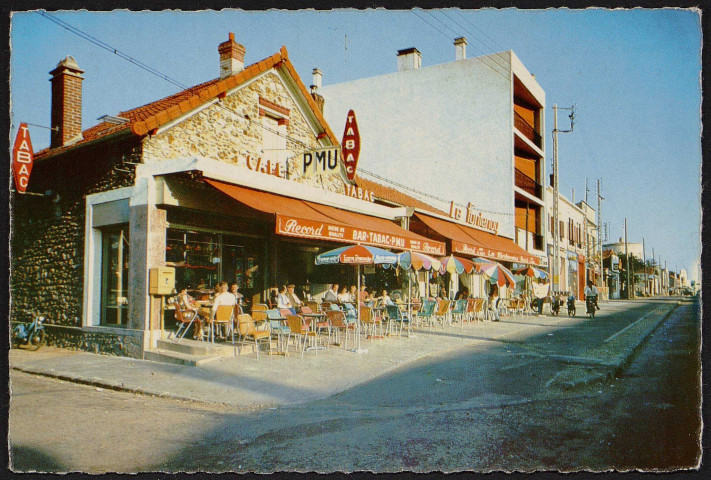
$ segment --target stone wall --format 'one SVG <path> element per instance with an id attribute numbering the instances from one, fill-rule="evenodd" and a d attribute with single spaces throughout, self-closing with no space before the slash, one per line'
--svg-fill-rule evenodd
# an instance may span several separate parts
<path id="1" fill-rule="evenodd" d="M 40 193 L 52 190 L 52 195 L 46 197 L 13 195 L 11 205 L 11 236 L 10 315 L 11 321 L 27 321 L 37 314 L 45 315 L 48 324 L 81 327 L 83 290 L 85 211 L 85 195 L 133 185 L 134 180 L 133 167 L 122 162 L 140 162 L 141 154 L 140 139 L 131 138 L 126 140 L 109 142 L 94 147 L 88 146 L 63 155 L 36 162 L 30 180 L 29 191 Z M 93 345 L 99 345 L 101 351 L 125 351 L 126 340 L 117 335 L 112 341 L 109 336 L 99 342 L 93 334 L 87 334 L 87 340 L 79 333 L 49 326 L 47 330 L 50 343 L 55 341 L 64 346 L 71 344 L 79 348 L 94 350 Z"/>
<path id="2" fill-rule="evenodd" d="M 314 149 L 320 146 L 313 131 L 299 110 L 291 95 L 275 72 L 270 72 L 221 100 L 222 104 L 225 108 L 215 105 L 208 107 L 177 125 L 145 141 L 144 148 L 144 159 L 149 160 L 164 160 L 194 156 L 202 156 L 247 168 L 247 157 L 262 157 L 262 126 L 259 113 L 259 96 L 290 111 L 286 128 L 288 157 L 293 157 L 287 161 L 290 180 L 312 184 L 316 187 L 345 194 L 344 182 L 340 173 L 302 177 L 297 155 L 308 148 Z M 241 117 L 248 116 L 250 121 Z"/>

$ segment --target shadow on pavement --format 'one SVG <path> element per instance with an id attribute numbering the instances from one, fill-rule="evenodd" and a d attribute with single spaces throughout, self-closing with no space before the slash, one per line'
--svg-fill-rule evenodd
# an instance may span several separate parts
<path id="1" fill-rule="evenodd" d="M 40 472 L 45 473 L 62 473 L 68 471 L 67 467 L 54 457 L 47 453 L 32 447 L 21 445 L 11 445 L 9 449 L 10 459 L 10 470 L 14 472 L 23 473 Z"/>

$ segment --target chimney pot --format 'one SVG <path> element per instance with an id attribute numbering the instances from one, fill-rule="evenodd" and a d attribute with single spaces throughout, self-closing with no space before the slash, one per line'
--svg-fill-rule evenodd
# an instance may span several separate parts
<path id="1" fill-rule="evenodd" d="M 234 40 L 234 32 L 229 32 L 228 41 L 222 43 L 218 46 L 218 50 L 220 58 L 220 78 L 222 79 L 236 74 L 244 69 L 244 58 L 246 51 L 245 47 Z"/>
<path id="2" fill-rule="evenodd" d="M 466 59 L 466 46 L 468 43 L 466 37 L 459 37 L 454 40 L 455 50 L 455 61 L 457 61 Z"/>
<path id="3" fill-rule="evenodd" d="M 321 70 L 315 67 L 312 71 L 312 78 L 311 93 L 315 93 L 321 88 L 322 84 L 322 80 L 323 74 Z"/>
<path id="4" fill-rule="evenodd" d="M 51 80 L 51 123 L 50 148 L 62 146 L 81 138 L 81 116 L 82 98 L 81 91 L 84 71 L 80 69 L 73 57 L 68 56 L 59 62 L 56 68 L 49 72 L 52 76 Z"/>
<path id="5" fill-rule="evenodd" d="M 398 50 L 397 54 L 398 64 L 398 71 L 401 71 L 419 69 L 421 66 L 421 54 L 416 48 L 412 47 L 407 49 L 402 50 Z"/>

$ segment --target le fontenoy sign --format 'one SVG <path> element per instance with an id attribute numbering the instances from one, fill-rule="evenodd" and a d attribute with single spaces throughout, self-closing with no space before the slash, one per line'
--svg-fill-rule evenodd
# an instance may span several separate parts
<path id="1" fill-rule="evenodd" d="M 464 207 L 451 202 L 450 207 L 450 217 L 456 220 L 462 221 L 471 226 L 480 230 L 490 232 L 494 234 L 498 234 L 499 222 L 486 217 L 480 212 L 478 212 L 470 202 L 466 207 Z"/>
<path id="2" fill-rule="evenodd" d="M 302 167 L 302 174 L 306 177 L 310 177 L 319 174 L 327 174 L 336 172 L 338 170 L 341 157 L 340 154 L 341 148 L 337 145 L 306 151 L 301 154 L 300 164 Z"/>
<path id="3" fill-rule="evenodd" d="M 17 133 L 13 149 L 13 154 L 12 167 L 13 171 L 15 188 L 18 193 L 25 193 L 28 185 L 33 163 L 33 151 L 29 132 L 27 124 L 21 123 Z"/>
<path id="4" fill-rule="evenodd" d="M 360 149 L 360 137 L 355 115 L 354 110 L 349 110 L 347 117 L 342 143 L 343 162 L 348 180 L 353 181 L 355 176 Z"/>

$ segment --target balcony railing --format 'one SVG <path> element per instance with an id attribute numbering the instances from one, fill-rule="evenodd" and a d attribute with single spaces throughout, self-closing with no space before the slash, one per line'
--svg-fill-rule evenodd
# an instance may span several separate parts
<path id="1" fill-rule="evenodd" d="M 514 126 L 525 136 L 540 148 L 542 148 L 542 138 L 540 134 L 536 132 L 535 128 L 528 123 L 521 115 L 514 111 Z"/>
<path id="2" fill-rule="evenodd" d="M 515 169 L 515 186 L 519 187 L 528 193 L 538 198 L 542 198 L 542 185 L 538 183 L 534 180 L 529 177 L 521 171 L 519 169 Z"/>

